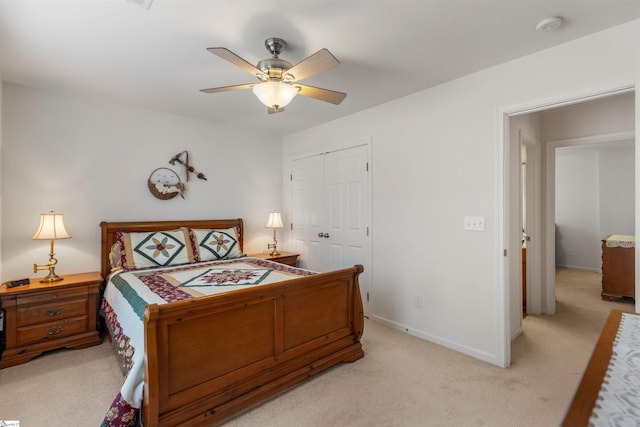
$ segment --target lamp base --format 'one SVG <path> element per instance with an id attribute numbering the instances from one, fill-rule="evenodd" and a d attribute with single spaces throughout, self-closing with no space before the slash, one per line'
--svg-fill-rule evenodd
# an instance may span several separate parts
<path id="1" fill-rule="evenodd" d="M 272 244 L 268 244 L 268 249 L 272 249 L 270 253 L 268 254 L 271 256 L 277 256 L 281 254 L 277 251 L 277 244 L 275 243 Z"/>
<path id="2" fill-rule="evenodd" d="M 58 261 L 52 257 L 49 264 L 43 265 L 40 266 L 34 263 L 34 273 L 40 270 L 48 269 L 49 274 L 43 278 L 40 279 L 40 283 L 50 283 L 59 281 L 63 280 L 63 277 L 59 276 L 55 273 L 55 265 Z"/>
<path id="3" fill-rule="evenodd" d="M 40 280 L 40 283 L 50 283 L 60 281 L 64 278 L 57 275 L 54 272 L 53 276 L 50 274 Z"/>

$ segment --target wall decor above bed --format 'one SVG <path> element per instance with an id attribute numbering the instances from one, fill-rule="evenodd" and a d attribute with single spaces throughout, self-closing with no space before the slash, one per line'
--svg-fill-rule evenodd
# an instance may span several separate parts
<path id="1" fill-rule="evenodd" d="M 169 200 L 179 195 L 184 199 L 184 194 L 186 190 L 186 186 L 180 178 L 180 174 L 172 169 L 162 167 L 154 170 L 148 178 L 148 187 L 153 196 L 162 200 Z M 169 160 L 169 164 L 174 165 L 178 164 L 184 167 L 184 173 L 185 181 L 188 182 L 191 173 L 195 174 L 197 178 L 206 181 L 207 179 L 203 173 L 196 170 L 190 163 L 188 151 L 185 150 L 176 154 Z"/>
<path id="2" fill-rule="evenodd" d="M 190 164 L 188 151 L 185 150 L 177 154 L 170 159 L 169 164 L 173 165 L 178 164 L 184 166 L 185 170 L 186 181 L 189 182 L 190 173 L 194 173 L 198 179 L 207 180 L 206 176 L 201 172 L 196 171 L 194 167 Z"/>
<path id="3" fill-rule="evenodd" d="M 154 170 L 149 176 L 147 184 L 152 195 L 157 198 L 163 200 L 169 200 L 179 195 L 184 199 L 185 186 L 176 172 L 168 168 L 161 167 Z"/>

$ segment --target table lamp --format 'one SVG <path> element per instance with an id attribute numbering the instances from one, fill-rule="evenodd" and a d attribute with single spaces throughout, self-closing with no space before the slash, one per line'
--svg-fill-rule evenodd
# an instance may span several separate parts
<path id="1" fill-rule="evenodd" d="M 265 228 L 273 228 L 273 243 L 268 244 L 268 249 L 273 249 L 270 253 L 271 256 L 276 256 L 281 254 L 277 251 L 276 228 L 283 228 L 283 225 L 280 212 L 274 211 L 269 213 L 267 224 L 266 223 Z"/>
<path id="2" fill-rule="evenodd" d="M 54 240 L 61 239 L 66 239 L 71 237 L 67 232 L 64 226 L 63 219 L 63 214 L 51 212 L 49 213 L 40 214 L 40 225 L 32 240 L 50 240 L 49 264 L 39 265 L 34 262 L 34 273 L 40 270 L 48 269 L 49 273 L 48 275 L 40 280 L 41 283 L 53 282 L 61 280 L 63 279 L 55 273 L 55 265 L 57 264 L 57 260 L 54 256 Z"/>

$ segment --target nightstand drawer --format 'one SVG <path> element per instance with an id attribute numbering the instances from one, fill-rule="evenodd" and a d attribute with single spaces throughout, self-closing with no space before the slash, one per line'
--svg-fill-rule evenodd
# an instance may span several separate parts
<path id="1" fill-rule="evenodd" d="M 286 256 L 281 256 L 275 259 L 272 260 L 274 261 L 283 264 L 285 264 L 296 268 L 297 264 L 298 255 L 294 255 Z"/>
<path id="2" fill-rule="evenodd" d="M 17 326 L 19 327 L 41 323 L 56 321 L 60 319 L 82 316 L 87 314 L 87 300 L 83 299 L 65 300 L 54 303 L 21 307 L 17 309 Z"/>
<path id="3" fill-rule="evenodd" d="M 52 322 L 36 325 L 17 328 L 17 345 L 20 346 L 49 340 L 53 340 L 64 337 L 82 333 L 87 331 L 87 316 L 61 320 L 57 322 Z"/>
<path id="4" fill-rule="evenodd" d="M 39 293 L 31 295 L 19 295 L 17 298 L 17 305 L 22 306 L 32 304 L 38 304 L 57 301 L 61 299 L 65 299 L 87 297 L 88 293 L 87 287 L 77 287 L 79 288 L 61 289 L 44 293 Z"/>

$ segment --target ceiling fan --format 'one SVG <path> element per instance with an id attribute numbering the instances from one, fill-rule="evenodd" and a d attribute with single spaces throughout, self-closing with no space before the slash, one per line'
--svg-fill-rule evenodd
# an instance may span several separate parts
<path id="1" fill-rule="evenodd" d="M 284 111 L 284 107 L 298 94 L 338 105 L 345 99 L 346 93 L 311 86 L 298 83 L 299 81 L 339 65 L 339 61 L 326 49 L 322 49 L 293 66 L 287 61 L 278 57 L 281 51 L 287 45 L 283 39 L 275 37 L 265 39 L 265 47 L 272 54 L 272 58 L 260 60 L 256 67 L 224 47 L 207 48 L 208 51 L 237 66 L 258 78 L 260 82 L 213 88 L 200 90 L 205 93 L 213 93 L 253 88 L 253 92 L 268 109 L 269 114 L 277 113 Z"/>

